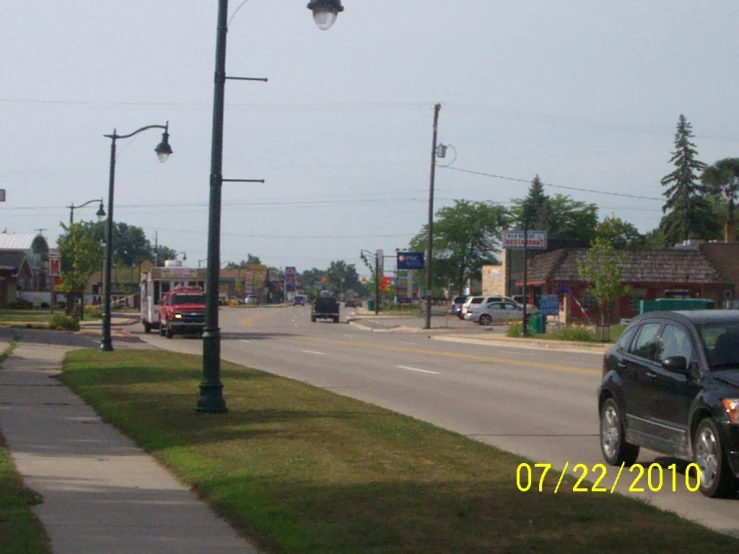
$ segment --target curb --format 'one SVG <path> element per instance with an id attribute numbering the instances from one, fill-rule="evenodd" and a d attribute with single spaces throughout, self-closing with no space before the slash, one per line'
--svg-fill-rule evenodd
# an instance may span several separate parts
<path id="1" fill-rule="evenodd" d="M 612 344 L 595 344 L 591 346 L 580 343 L 574 343 L 566 341 L 532 340 L 521 339 L 485 338 L 479 339 L 464 337 L 457 335 L 432 337 L 436 340 L 484 345 L 488 346 L 509 347 L 514 347 L 543 350 L 555 350 L 563 352 L 568 352 L 587 353 L 599 355 L 603 355 Z"/>

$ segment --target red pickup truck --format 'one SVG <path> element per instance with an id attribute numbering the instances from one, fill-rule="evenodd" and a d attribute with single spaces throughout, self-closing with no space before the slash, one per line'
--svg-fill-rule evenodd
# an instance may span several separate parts
<path id="1" fill-rule="evenodd" d="M 165 294 L 160 305 L 160 322 L 159 331 L 161 336 L 172 338 L 175 334 L 202 333 L 205 323 L 206 300 L 204 292 L 201 288 L 189 287 L 176 287 L 175 289 Z"/>

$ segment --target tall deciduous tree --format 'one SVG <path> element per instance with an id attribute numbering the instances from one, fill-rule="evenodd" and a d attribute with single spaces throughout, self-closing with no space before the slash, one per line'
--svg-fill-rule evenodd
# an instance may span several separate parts
<path id="1" fill-rule="evenodd" d="M 609 216 L 599 223 L 595 231 L 595 239 L 602 239 L 610 243 L 614 248 L 618 250 L 630 248 L 639 248 L 643 247 L 645 243 L 645 239 L 634 225 L 627 221 L 615 216 Z"/>
<path id="2" fill-rule="evenodd" d="M 718 161 L 704 170 L 702 177 L 703 184 L 707 187 L 708 191 L 724 197 L 728 204 L 727 223 L 733 223 L 735 214 L 736 200 L 739 193 L 739 158 L 726 158 Z"/>
<path id="3" fill-rule="evenodd" d="M 444 207 L 437 211 L 433 228 L 433 287 L 448 288 L 460 294 L 468 280 L 481 280 L 481 270 L 483 265 L 498 262 L 495 253 L 499 248 L 500 232 L 508 226 L 510 218 L 506 209 L 491 202 L 476 202 L 456 199 L 453 206 Z M 426 251 L 427 224 L 422 229 L 410 242 L 409 248 L 414 251 Z M 428 282 L 424 271 L 419 270 L 419 282 Z"/>
<path id="4" fill-rule="evenodd" d="M 61 270 L 62 289 L 68 296 L 67 309 L 68 313 L 72 313 L 73 299 L 80 299 L 91 276 L 100 269 L 103 258 L 103 248 L 96 238 L 92 227 L 84 222 L 80 223 L 74 223 L 68 226 L 61 224 L 64 233 L 57 238 L 57 246 L 61 260 Z"/>
<path id="5" fill-rule="evenodd" d="M 616 250 L 607 239 L 596 238 L 579 266 L 579 274 L 590 283 L 588 289 L 598 302 L 601 316 L 601 325 L 605 325 L 607 316 L 614 301 L 629 292 L 630 286 L 621 284 L 622 274 L 622 267 L 625 257 L 625 252 Z"/>
<path id="6" fill-rule="evenodd" d="M 707 239 L 716 237 L 720 232 L 719 224 L 706 196 L 707 188 L 699 179 L 699 173 L 705 169 L 706 165 L 698 159 L 698 153 L 692 140 L 692 126 L 681 113 L 678 122 L 675 137 L 675 149 L 670 160 L 676 169 L 661 179 L 661 184 L 668 188 L 663 194 L 667 199 L 663 207 L 664 216 L 660 224 L 668 244 L 673 244 L 693 238 Z"/>

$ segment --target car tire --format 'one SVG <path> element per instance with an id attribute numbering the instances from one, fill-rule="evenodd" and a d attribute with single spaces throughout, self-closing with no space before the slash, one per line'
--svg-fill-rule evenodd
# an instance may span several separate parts
<path id="1" fill-rule="evenodd" d="M 479 318 L 479 324 L 482 325 L 489 325 L 492 323 L 492 319 L 490 315 L 486 314 L 482 314 Z"/>
<path id="2" fill-rule="evenodd" d="M 316 318 L 315 317 L 311 317 L 311 322 L 316 322 Z"/>
<path id="3" fill-rule="evenodd" d="M 158 330 L 161 337 L 164 337 L 165 335 L 165 331 L 164 324 L 160 322 Z"/>
<path id="4" fill-rule="evenodd" d="M 709 418 L 704 418 L 698 425 L 693 437 L 693 460 L 698 465 L 700 472 L 700 478 L 699 489 L 703 495 L 713 498 L 725 498 L 733 495 L 736 491 L 737 483 L 729 465 L 723 445 L 716 424 Z"/>
<path id="5" fill-rule="evenodd" d="M 174 335 L 173 331 L 168 324 L 165 330 L 165 337 L 168 339 L 172 339 Z"/>
<path id="6" fill-rule="evenodd" d="M 602 454 L 605 460 L 609 465 L 616 466 L 623 464 L 630 466 L 637 460 L 639 452 L 639 447 L 626 442 L 624 435 L 624 428 L 622 416 L 619 407 L 614 398 L 609 398 L 604 401 L 600 414 L 600 442 Z"/>
<path id="7" fill-rule="evenodd" d="M 334 323 L 339 323 L 339 317 L 337 316 L 333 318 Z"/>
<path id="8" fill-rule="evenodd" d="M 143 327 L 144 325 L 144 331 L 147 335 L 148 334 L 151 332 L 152 326 L 148 322 L 144 322 Z"/>

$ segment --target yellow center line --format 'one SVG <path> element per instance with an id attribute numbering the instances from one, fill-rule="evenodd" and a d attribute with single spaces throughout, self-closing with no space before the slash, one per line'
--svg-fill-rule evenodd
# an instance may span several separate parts
<path id="1" fill-rule="evenodd" d="M 301 338 L 310 341 L 328 344 L 343 345 L 352 346 L 353 348 L 360 347 L 408 353 L 428 354 L 441 357 L 463 359 L 473 361 L 477 361 L 494 362 L 520 366 L 541 368 L 576 373 L 595 375 L 599 375 L 602 371 L 594 369 L 577 368 L 569 366 L 516 359 L 460 353 L 443 352 L 423 349 L 380 345 L 374 344 L 364 344 L 357 342 L 344 341 L 319 338 L 301 335 L 295 338 Z"/>
<path id="2" fill-rule="evenodd" d="M 259 314 L 246 318 L 242 321 L 244 327 L 251 328 L 252 326 L 252 322 L 263 317 L 270 315 L 272 315 L 272 311 L 270 311 L 263 313 Z"/>

